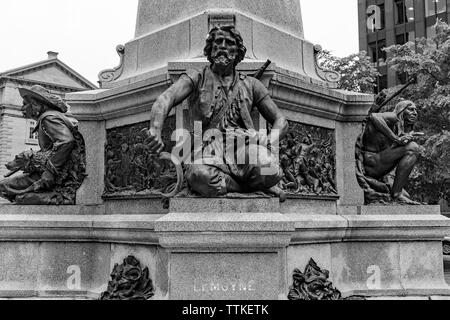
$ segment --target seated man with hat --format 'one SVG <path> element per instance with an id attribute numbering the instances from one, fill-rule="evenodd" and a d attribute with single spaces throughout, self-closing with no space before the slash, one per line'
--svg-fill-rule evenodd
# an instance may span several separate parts
<path id="1" fill-rule="evenodd" d="M 18 204 L 67 205 L 75 204 L 75 197 L 76 191 L 81 185 L 85 177 L 86 161 L 84 140 L 77 128 L 64 114 L 68 111 L 68 107 L 62 98 L 52 93 L 40 86 L 36 85 L 30 88 L 20 88 L 19 92 L 23 99 L 22 112 L 25 118 L 36 120 L 37 124 L 34 132 L 38 132 L 38 140 L 41 150 L 37 152 L 28 151 L 16 156 L 15 160 L 7 164 L 7 168 L 12 171 L 8 176 L 23 170 L 23 174 L 0 181 L 0 196 Z"/>

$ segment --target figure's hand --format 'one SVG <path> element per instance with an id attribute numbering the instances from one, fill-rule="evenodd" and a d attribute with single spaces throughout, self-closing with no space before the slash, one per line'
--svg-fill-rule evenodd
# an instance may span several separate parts
<path id="1" fill-rule="evenodd" d="M 413 134 L 406 134 L 402 136 L 399 139 L 399 144 L 403 146 L 408 144 L 413 141 L 414 141 L 415 137 Z"/>
<path id="2" fill-rule="evenodd" d="M 151 128 L 147 133 L 148 137 L 147 136 L 146 142 L 148 146 L 148 150 L 151 154 L 158 155 L 163 151 L 165 146 L 162 140 L 161 133 Z"/>

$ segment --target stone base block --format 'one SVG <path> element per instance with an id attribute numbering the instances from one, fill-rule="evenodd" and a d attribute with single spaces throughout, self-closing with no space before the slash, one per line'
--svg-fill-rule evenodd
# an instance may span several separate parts
<path id="1" fill-rule="evenodd" d="M 211 211 L 198 209 L 207 203 L 205 199 L 175 200 L 178 211 L 163 215 L 36 215 L 13 214 L 14 205 L 0 218 L 0 298 L 69 298 L 96 299 L 106 288 L 114 265 L 130 255 L 136 257 L 144 267 L 148 267 L 156 290 L 153 299 L 242 300 L 287 299 L 294 269 L 303 270 L 312 257 L 319 267 L 330 271 L 330 281 L 345 296 L 427 298 L 442 298 L 450 295 L 450 290 L 444 279 L 444 259 L 442 251 L 442 239 L 450 233 L 450 219 L 432 214 L 386 215 L 346 215 L 308 214 L 269 212 L 277 206 L 268 199 L 208 199 Z M 423 213 L 433 209 L 424 208 Z M 264 212 L 261 203 L 267 207 Z"/>

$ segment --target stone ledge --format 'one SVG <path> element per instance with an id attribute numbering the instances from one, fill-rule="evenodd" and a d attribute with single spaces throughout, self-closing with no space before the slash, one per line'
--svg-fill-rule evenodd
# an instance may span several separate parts
<path id="1" fill-rule="evenodd" d="M 183 252 L 191 250 L 194 252 L 240 252 L 244 253 L 261 252 L 272 252 L 288 247 L 291 240 L 291 232 L 245 232 L 241 232 L 213 233 L 209 232 L 203 233 L 183 233 L 185 232 L 169 233 L 164 234 L 158 233 L 159 239 L 159 244 L 166 249 L 171 249 L 172 252 L 181 251 Z"/>
<path id="2" fill-rule="evenodd" d="M 96 205 L 88 206 L 84 205 L 64 206 L 40 206 L 20 205 L 8 204 L 0 204 L 0 218 L 4 215 L 50 215 L 54 216 L 59 215 L 100 215 L 105 214 L 105 210 L 104 206 L 100 205 Z"/>
<path id="3" fill-rule="evenodd" d="M 371 206 L 357 206 L 357 214 L 360 215 L 393 215 L 391 216 L 398 215 L 439 215 L 441 214 L 440 210 L 440 206 L 425 205 L 417 206 L 401 206 L 403 205 L 395 206 L 375 206 L 369 205 Z"/>
<path id="4" fill-rule="evenodd" d="M 156 232 L 187 232 L 191 233 L 196 232 L 215 232 L 219 233 L 230 232 L 290 232 L 294 230 L 294 224 L 279 213 L 190 213 L 171 213 L 156 221 Z"/>
<path id="5" fill-rule="evenodd" d="M 280 204 L 278 198 L 251 196 L 246 197 L 242 195 L 238 195 L 234 198 L 213 198 L 209 199 L 205 198 L 174 198 L 170 200 L 170 211 L 173 213 L 217 213 L 226 214 L 228 218 L 230 213 L 265 213 L 280 212 Z M 199 219 L 196 216 L 192 216 L 192 219 Z"/>
<path id="6" fill-rule="evenodd" d="M 440 299 L 435 300 L 446 300 L 450 299 L 450 287 L 441 287 L 443 288 L 429 289 L 410 289 L 374 290 L 355 290 L 342 292 L 343 297 L 360 296 L 364 297 L 368 300 L 432 300 L 439 297 Z"/>
<path id="7" fill-rule="evenodd" d="M 158 244 L 158 239 L 154 231 L 155 227 L 155 221 L 162 216 L 158 215 L 134 215 L 84 216 L 60 216 L 38 215 L 0 215 L 0 241 L 21 241 L 42 242 L 46 241 L 59 242 L 81 242 L 85 241 L 139 244 Z"/>
<path id="8" fill-rule="evenodd" d="M 378 241 L 407 240 L 411 241 L 416 240 L 426 241 L 435 240 L 443 240 L 450 232 L 450 219 L 444 217 L 439 215 L 373 215 L 371 216 L 344 216 L 348 221 L 348 230 L 346 234 L 345 241 L 358 241 L 367 240 Z"/>
<path id="9" fill-rule="evenodd" d="M 424 215 L 382 216 L 378 215 L 364 216 L 355 216 L 301 215 L 291 214 L 285 216 L 295 224 L 295 231 L 292 238 L 292 243 L 298 244 L 303 243 L 337 242 L 344 241 L 412 241 L 416 240 L 429 241 L 443 240 L 445 236 L 450 235 L 450 219 L 444 217 L 439 215 Z"/>

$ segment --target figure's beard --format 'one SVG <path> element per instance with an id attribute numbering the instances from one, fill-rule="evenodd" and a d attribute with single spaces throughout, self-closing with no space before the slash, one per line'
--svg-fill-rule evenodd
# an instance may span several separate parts
<path id="1" fill-rule="evenodd" d="M 212 56 L 212 59 L 215 65 L 224 67 L 228 67 L 230 65 L 234 65 L 234 64 L 236 57 L 233 55 L 230 56 L 227 52 L 221 51 L 222 52 L 218 52 L 216 55 Z"/>

